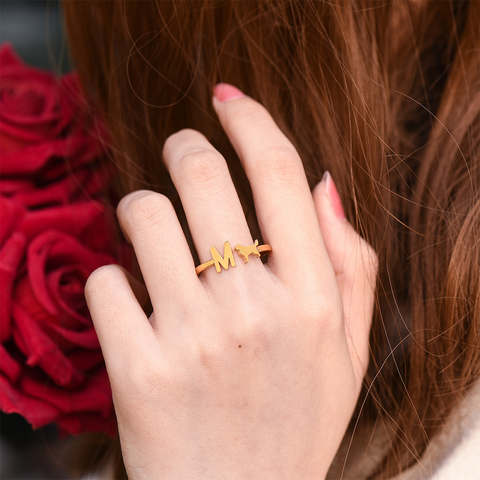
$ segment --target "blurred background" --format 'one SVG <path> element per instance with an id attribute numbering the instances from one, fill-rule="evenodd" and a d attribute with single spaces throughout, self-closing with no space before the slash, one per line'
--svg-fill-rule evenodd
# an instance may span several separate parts
<path id="1" fill-rule="evenodd" d="M 12 44 L 17 52 L 27 64 L 37 67 L 57 71 L 64 71 L 68 69 L 67 48 L 61 20 L 61 15 L 59 9 L 59 2 L 55 0 L 0 0 L 0 43 L 8 42 Z"/>
<path id="2" fill-rule="evenodd" d="M 33 66 L 54 71 L 58 73 L 67 71 L 69 67 L 66 43 L 63 31 L 58 1 L 50 0 L 0 0 L 0 43 L 9 42 L 24 61 Z M 25 479 L 32 480 L 44 480 L 66 479 L 70 477 L 64 468 L 65 462 L 62 455 L 63 443 L 58 440 L 55 425 L 33 431 L 25 420 L 17 414 L 8 415 L 0 413 L 0 479 L 5 480 Z"/>

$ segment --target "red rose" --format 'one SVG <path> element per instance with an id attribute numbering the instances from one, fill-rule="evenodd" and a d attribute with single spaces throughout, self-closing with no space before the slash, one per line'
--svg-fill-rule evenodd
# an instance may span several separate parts
<path id="1" fill-rule="evenodd" d="M 63 82 L 69 83 L 68 77 L 60 81 L 52 74 L 28 67 L 17 57 L 10 45 L 4 45 L 0 51 L 1 78 L 0 91 L 0 152 L 3 156 L 24 147 L 49 138 L 56 138 L 67 124 L 71 122 L 74 109 L 69 108 L 72 98 L 67 89 L 62 88 Z"/>
<path id="2" fill-rule="evenodd" d="M 3 196 L 21 196 L 22 203 L 38 208 L 43 205 L 72 201 L 85 194 L 94 195 L 104 190 L 112 175 L 111 170 L 105 163 L 98 172 L 98 161 L 105 152 L 105 130 L 100 122 L 86 112 L 86 103 L 76 74 L 69 74 L 59 78 L 51 74 L 25 65 L 15 54 L 8 44 L 0 48 L 0 154 L 2 158 L 2 175 L 1 192 Z"/>
<path id="3" fill-rule="evenodd" d="M 86 280 L 91 272 L 102 265 L 116 262 L 115 258 L 105 252 L 113 237 L 104 207 L 100 203 L 86 202 L 71 206 L 25 213 L 13 233 L 1 249 L 2 291 L 7 292 L 8 298 L 3 299 L 1 322 L 2 344 L 0 369 L 2 386 L 0 394 L 0 407 L 4 412 L 21 414 L 36 428 L 55 421 L 65 433 L 76 434 L 86 429 L 111 432 L 114 425 L 110 388 L 97 338 L 86 305 L 83 291 Z"/>
<path id="4" fill-rule="evenodd" d="M 113 209 L 104 206 L 113 172 L 106 161 L 101 123 L 85 112 L 86 105 L 76 75 L 69 75 L 58 79 L 51 75 L 25 66 L 8 46 L 0 49 L 1 70 L 0 75 L 1 96 L 0 133 L 1 150 L 0 207 L 2 218 L 0 232 L 0 409 L 7 413 L 20 413 L 36 428 L 55 421 L 64 433 L 75 434 L 87 431 L 115 432 L 115 425 L 110 387 L 99 345 L 84 298 L 84 285 L 91 272 L 102 265 L 116 263 L 121 256 L 113 247 L 117 245 Z"/>
<path id="5" fill-rule="evenodd" d="M 2 342 L 10 339 L 12 293 L 14 286 L 21 272 L 20 265 L 24 258 L 27 247 L 37 236 L 50 231 L 63 232 L 73 236 L 94 252 L 109 252 L 115 243 L 113 235 L 113 216 L 108 215 L 103 205 L 97 202 L 81 202 L 66 206 L 54 207 L 31 211 L 24 208 L 15 201 L 0 197 L 0 209 L 2 213 L 2 222 L 0 226 L 0 274 L 0 338 Z M 118 257 L 125 252 L 116 252 Z"/>

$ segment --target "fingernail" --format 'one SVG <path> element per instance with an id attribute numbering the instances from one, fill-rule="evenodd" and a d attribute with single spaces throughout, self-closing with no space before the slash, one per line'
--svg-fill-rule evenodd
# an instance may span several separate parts
<path id="1" fill-rule="evenodd" d="M 214 88 L 214 96 L 221 102 L 225 102 L 234 99 L 238 98 L 245 97 L 245 94 L 235 87 L 229 84 L 223 83 L 218 83 Z"/>
<path id="2" fill-rule="evenodd" d="M 345 213 L 343 208 L 342 203 L 334 182 L 329 172 L 326 170 L 321 180 L 326 182 L 326 192 L 335 214 L 339 220 L 345 221 L 346 219 Z"/>

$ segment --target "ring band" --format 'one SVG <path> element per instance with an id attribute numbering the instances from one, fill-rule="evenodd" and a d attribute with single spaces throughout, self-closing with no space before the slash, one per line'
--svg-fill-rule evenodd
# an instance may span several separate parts
<path id="1" fill-rule="evenodd" d="M 214 266 L 219 274 L 222 266 L 226 270 L 228 269 L 230 264 L 234 267 L 236 266 L 232 248 L 229 242 L 227 240 L 224 245 L 224 253 L 222 257 L 215 247 L 211 247 L 210 250 L 212 255 L 212 259 L 197 266 L 195 270 L 198 275 L 208 268 Z M 264 256 L 272 251 L 272 248 L 270 244 L 258 245 L 258 241 L 257 239 L 253 245 L 245 246 L 238 244 L 234 248 L 243 259 L 245 263 L 249 263 L 249 256 L 254 255 L 258 257 Z"/>

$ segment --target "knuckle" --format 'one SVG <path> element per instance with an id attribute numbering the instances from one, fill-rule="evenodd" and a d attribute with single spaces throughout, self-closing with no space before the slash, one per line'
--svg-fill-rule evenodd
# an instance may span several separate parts
<path id="1" fill-rule="evenodd" d="M 164 384 L 164 373 L 158 361 L 153 361 L 151 359 L 145 359 L 141 357 L 126 363 L 123 367 L 122 376 L 133 391 L 140 392 L 144 395 L 149 393 L 148 391 L 157 386 Z"/>
<path id="2" fill-rule="evenodd" d="M 123 204 L 119 204 L 118 215 L 121 223 L 131 230 L 140 229 L 140 230 L 153 224 L 161 222 L 173 213 L 173 207 L 167 197 L 157 193 L 148 191 L 136 192 L 136 194 Z"/>
<path id="3" fill-rule="evenodd" d="M 341 334 L 343 325 L 341 299 L 334 299 L 335 295 L 318 294 L 310 295 L 307 301 L 301 302 L 301 313 L 303 321 L 310 325 L 317 325 L 323 338 L 330 338 L 331 336 Z"/>
<path id="4" fill-rule="evenodd" d="M 224 183 L 225 178 L 228 174 L 228 170 L 225 162 L 221 155 L 212 150 L 202 148 L 197 150 L 188 152 L 180 159 L 177 167 L 180 178 L 190 184 L 203 185 L 209 186 Z"/>
<path id="5" fill-rule="evenodd" d="M 265 351 L 271 343 L 276 334 L 276 329 L 280 328 L 278 320 L 274 321 L 271 316 L 260 313 L 254 304 L 248 302 L 238 305 L 237 315 L 244 321 L 237 321 L 232 326 L 231 335 L 229 343 L 252 349 L 256 351 L 260 350 Z"/>
<path id="6" fill-rule="evenodd" d="M 254 155 L 254 163 L 257 175 L 261 177 L 262 181 L 283 186 L 288 185 L 290 189 L 296 185 L 300 186 L 304 180 L 304 173 L 301 161 L 293 146 L 260 147 Z"/>
<path id="7" fill-rule="evenodd" d="M 199 363 L 204 371 L 212 372 L 221 367 L 225 360 L 226 348 L 220 341 L 214 341 L 211 339 L 203 338 L 197 342 L 196 351 L 196 356 L 198 359 Z"/>
<path id="8" fill-rule="evenodd" d="M 165 349 L 160 349 L 157 341 L 153 340 L 150 342 L 146 341 L 141 349 L 129 349 L 118 363 L 121 369 L 122 385 L 129 385 L 136 391 L 140 392 L 160 386 L 166 386 L 182 372 L 182 367 L 172 363 L 171 359 L 165 354 Z"/>
<path id="9" fill-rule="evenodd" d="M 301 302 L 301 308 L 303 316 L 309 321 L 317 321 L 321 320 L 328 319 L 330 311 L 330 306 L 327 300 L 324 295 L 318 294 L 308 296 L 308 301 Z"/>
<path id="10" fill-rule="evenodd" d="M 273 320 L 270 315 L 259 313 L 257 308 L 252 305 L 246 308 L 239 306 L 227 328 L 219 332 L 206 331 L 197 335 L 195 339 L 195 357 L 201 366 L 203 371 L 213 372 L 222 370 L 227 359 L 231 358 L 233 352 L 237 352 L 240 345 L 241 352 L 253 352 L 258 355 L 261 352 L 265 352 L 270 346 L 274 345 L 274 339 L 277 334 L 276 329 L 280 328 L 277 321 Z"/>
<path id="11" fill-rule="evenodd" d="M 272 326 L 269 321 L 259 321 L 257 316 L 257 321 L 249 322 L 239 333 L 238 338 L 239 344 L 243 343 L 247 346 L 252 346 L 256 350 L 266 351 L 271 344 L 273 334 L 272 330 L 273 330 Z"/>

